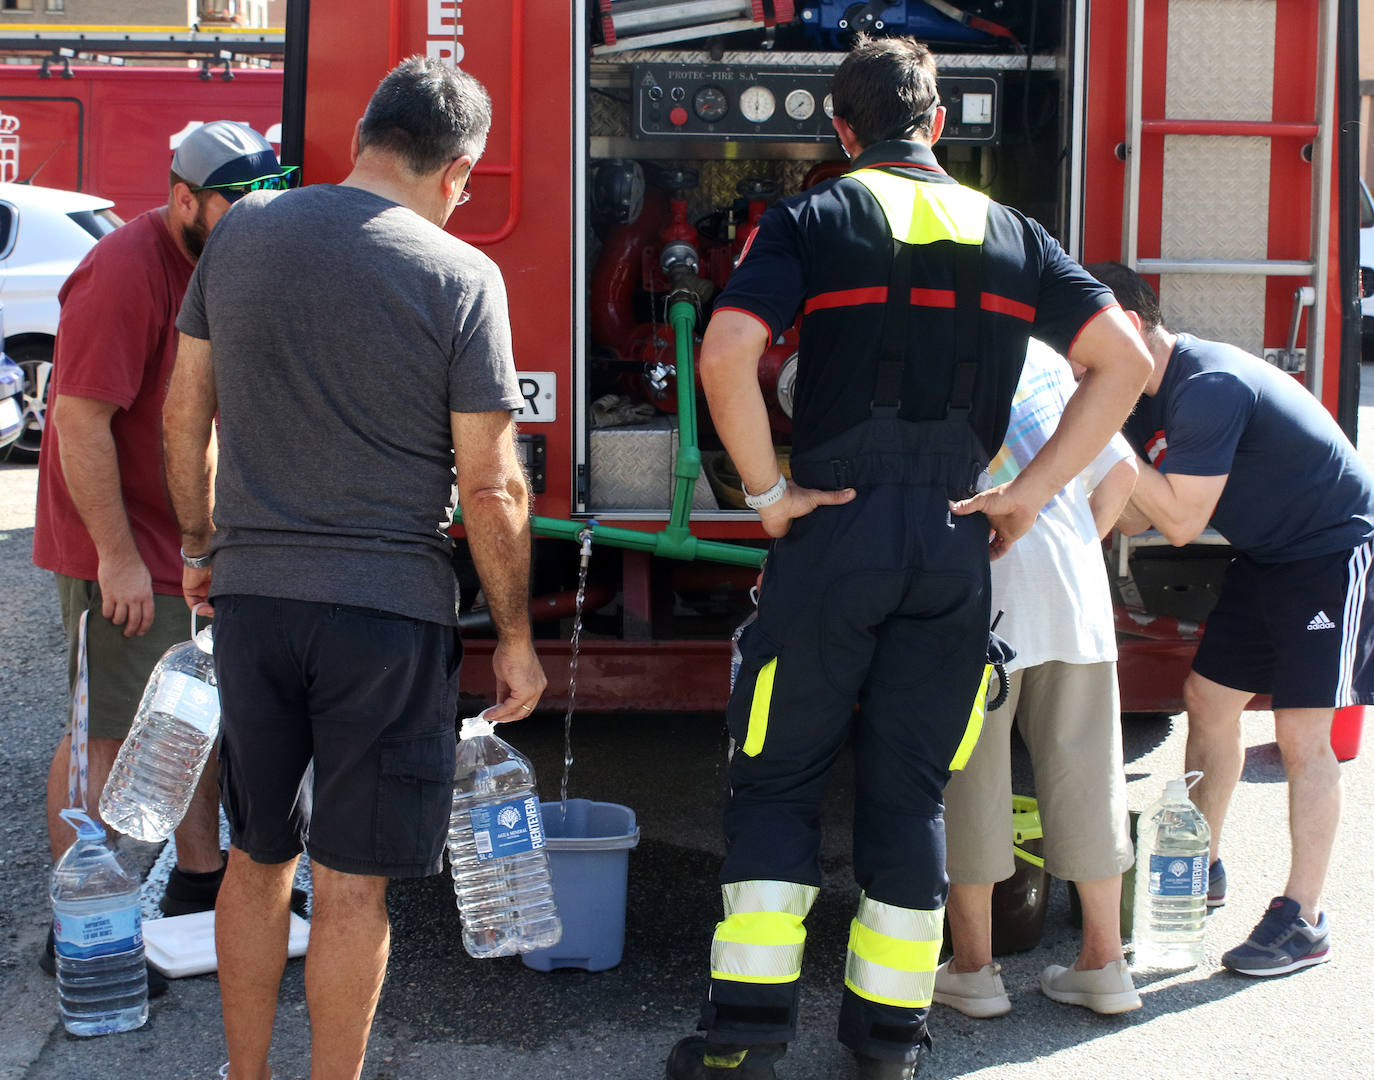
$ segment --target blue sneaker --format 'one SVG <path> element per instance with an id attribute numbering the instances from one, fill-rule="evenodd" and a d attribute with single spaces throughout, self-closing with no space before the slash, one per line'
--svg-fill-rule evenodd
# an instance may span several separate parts
<path id="1" fill-rule="evenodd" d="M 1236 973 L 1254 976 L 1268 976 L 1283 975 L 1330 960 L 1330 939 L 1325 912 L 1320 916 L 1315 927 L 1301 917 L 1299 902 L 1282 895 L 1272 900 L 1266 913 L 1245 942 L 1224 954 L 1221 961 L 1226 968 Z"/>
<path id="2" fill-rule="evenodd" d="M 1219 858 L 1209 865 L 1208 887 L 1206 903 L 1207 910 L 1218 908 L 1226 904 L 1227 888 L 1226 874 L 1222 860 Z"/>

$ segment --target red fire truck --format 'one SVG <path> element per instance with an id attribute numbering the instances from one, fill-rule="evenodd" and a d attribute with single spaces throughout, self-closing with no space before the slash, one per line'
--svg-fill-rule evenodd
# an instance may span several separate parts
<path id="1" fill-rule="evenodd" d="M 1153 276 L 1172 325 L 1237 344 L 1293 372 L 1352 432 L 1359 384 L 1356 146 L 1344 135 L 1357 115 L 1354 0 L 1105 0 L 1052 0 L 1016 5 L 968 0 L 454 0 L 333 0 L 328 4 L 294 0 L 288 13 L 282 159 L 303 164 L 306 182 L 336 181 L 347 172 L 351 130 L 377 80 L 402 57 L 421 52 L 454 61 L 483 80 L 495 100 L 495 127 L 472 184 L 474 197 L 449 226 L 500 264 L 509 288 L 517 361 L 526 398 L 521 437 L 537 490 L 534 608 L 556 705 L 581 547 L 592 546 L 577 700 L 596 707 L 717 708 L 725 700 L 728 632 L 746 611 L 764 539 L 695 394 L 691 365 L 714 291 L 724 284 L 753 223 L 768 204 L 845 168 L 829 124 L 828 82 L 853 31 L 915 34 L 936 49 L 949 119 L 937 152 L 953 175 L 1035 216 L 1083 261 L 1118 258 Z M 1178 549 L 1117 540 L 1109 556 L 1120 599 L 1123 699 L 1127 711 L 1173 710 L 1225 553 L 1210 544 Z M 759 365 L 780 459 L 785 463 L 796 365 L 794 331 L 770 348 Z M 481 626 L 481 605 L 466 588 L 465 623 Z"/>
<path id="2" fill-rule="evenodd" d="M 241 70 L 232 79 L 188 67 L 123 67 L 36 63 L 0 66 L 0 182 L 30 182 L 41 186 L 88 192 L 114 200 L 116 213 L 127 220 L 166 201 L 168 155 L 191 130 L 209 121 L 227 119 L 248 124 L 276 143 L 280 141 L 282 85 L 281 70 Z"/>

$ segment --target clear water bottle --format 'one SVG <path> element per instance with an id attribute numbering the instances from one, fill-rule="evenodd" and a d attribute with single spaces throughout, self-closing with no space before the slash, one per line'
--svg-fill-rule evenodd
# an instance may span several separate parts
<path id="1" fill-rule="evenodd" d="M 214 673 L 212 626 L 195 633 L 192 613 L 192 640 L 170 648 L 157 663 L 150 677 L 130 731 L 118 753 L 99 801 L 100 814 L 106 824 L 122 833 L 144 841 L 163 841 L 180 825 L 220 731 L 220 700 Z"/>
<path id="2" fill-rule="evenodd" d="M 121 865 L 115 852 L 105 845 L 106 831 L 82 810 L 61 810 L 61 817 L 77 831 L 77 840 L 55 864 L 50 881 L 59 1008 L 66 1030 L 77 1036 L 92 1036 L 136 1029 L 144 1024 L 148 1018 L 147 977 L 141 922 L 140 880 Z"/>
<path id="3" fill-rule="evenodd" d="M 480 716 L 462 721 L 448 847 L 454 887 L 463 925 L 463 942 L 470 955 L 479 958 L 511 955 L 552 946 L 562 938 L 562 927 L 553 897 L 541 814 L 533 770 L 528 759 L 494 734 L 494 724 Z"/>
<path id="4" fill-rule="evenodd" d="M 1208 878 L 1210 829 L 1202 813 L 1189 801 L 1188 788 L 1203 774 L 1196 772 L 1167 783 L 1163 797 L 1140 816 L 1136 860 L 1136 885 L 1133 916 L 1133 967 L 1139 970 L 1176 970 L 1193 967 L 1202 961 Z"/>

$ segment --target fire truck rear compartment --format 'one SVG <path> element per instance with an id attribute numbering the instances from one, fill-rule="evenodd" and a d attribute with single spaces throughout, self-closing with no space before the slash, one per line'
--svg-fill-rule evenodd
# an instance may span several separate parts
<path id="1" fill-rule="evenodd" d="M 586 73 L 585 196 L 575 215 L 584 231 L 582 272 L 587 286 L 573 292 L 585 305 L 583 353 L 586 393 L 577 509 L 604 518 L 662 519 L 671 503 L 672 463 L 683 436 L 676 419 L 676 373 L 665 309 L 671 268 L 684 263 L 701 279 L 697 340 L 761 213 L 775 201 L 844 172 L 845 162 L 830 122 L 829 80 L 844 54 L 818 51 L 692 51 L 685 49 L 626 50 L 591 58 Z M 1067 82 L 1061 75 L 1068 59 L 1058 45 L 1050 51 L 940 53 L 940 95 L 949 117 L 936 154 L 952 176 L 1026 211 L 1061 236 L 1065 226 Z M 748 519 L 734 469 L 701 407 L 698 436 L 703 466 L 692 501 L 694 521 Z M 796 353 L 796 331 L 789 330 L 763 355 L 759 374 L 781 467 L 786 468 Z"/>

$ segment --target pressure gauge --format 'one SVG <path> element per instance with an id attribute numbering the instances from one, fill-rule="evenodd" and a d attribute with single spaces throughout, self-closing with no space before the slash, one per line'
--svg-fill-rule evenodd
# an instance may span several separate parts
<path id="1" fill-rule="evenodd" d="M 991 124 L 993 117 L 993 95 L 989 93 L 966 93 L 963 98 L 962 113 L 962 123 L 967 124 Z"/>
<path id="2" fill-rule="evenodd" d="M 756 124 L 764 123 L 773 116 L 776 106 L 775 94 L 766 87 L 759 85 L 751 85 L 742 91 L 739 100 L 739 108 L 746 121 Z"/>
<path id="3" fill-rule="evenodd" d="M 728 101 L 724 92 L 715 86 L 707 86 L 697 91 L 693 99 L 693 108 L 697 117 L 705 123 L 715 123 L 722 119 L 728 111 Z"/>
<path id="4" fill-rule="evenodd" d="M 833 99 L 831 94 L 827 93 L 823 99 L 822 108 L 827 118 L 833 119 L 834 114 L 833 105 Z"/>
<path id="5" fill-rule="evenodd" d="M 809 91 L 798 88 L 787 94 L 784 104 L 785 111 L 788 117 L 795 121 L 804 121 L 810 118 L 815 110 L 815 99 Z"/>

